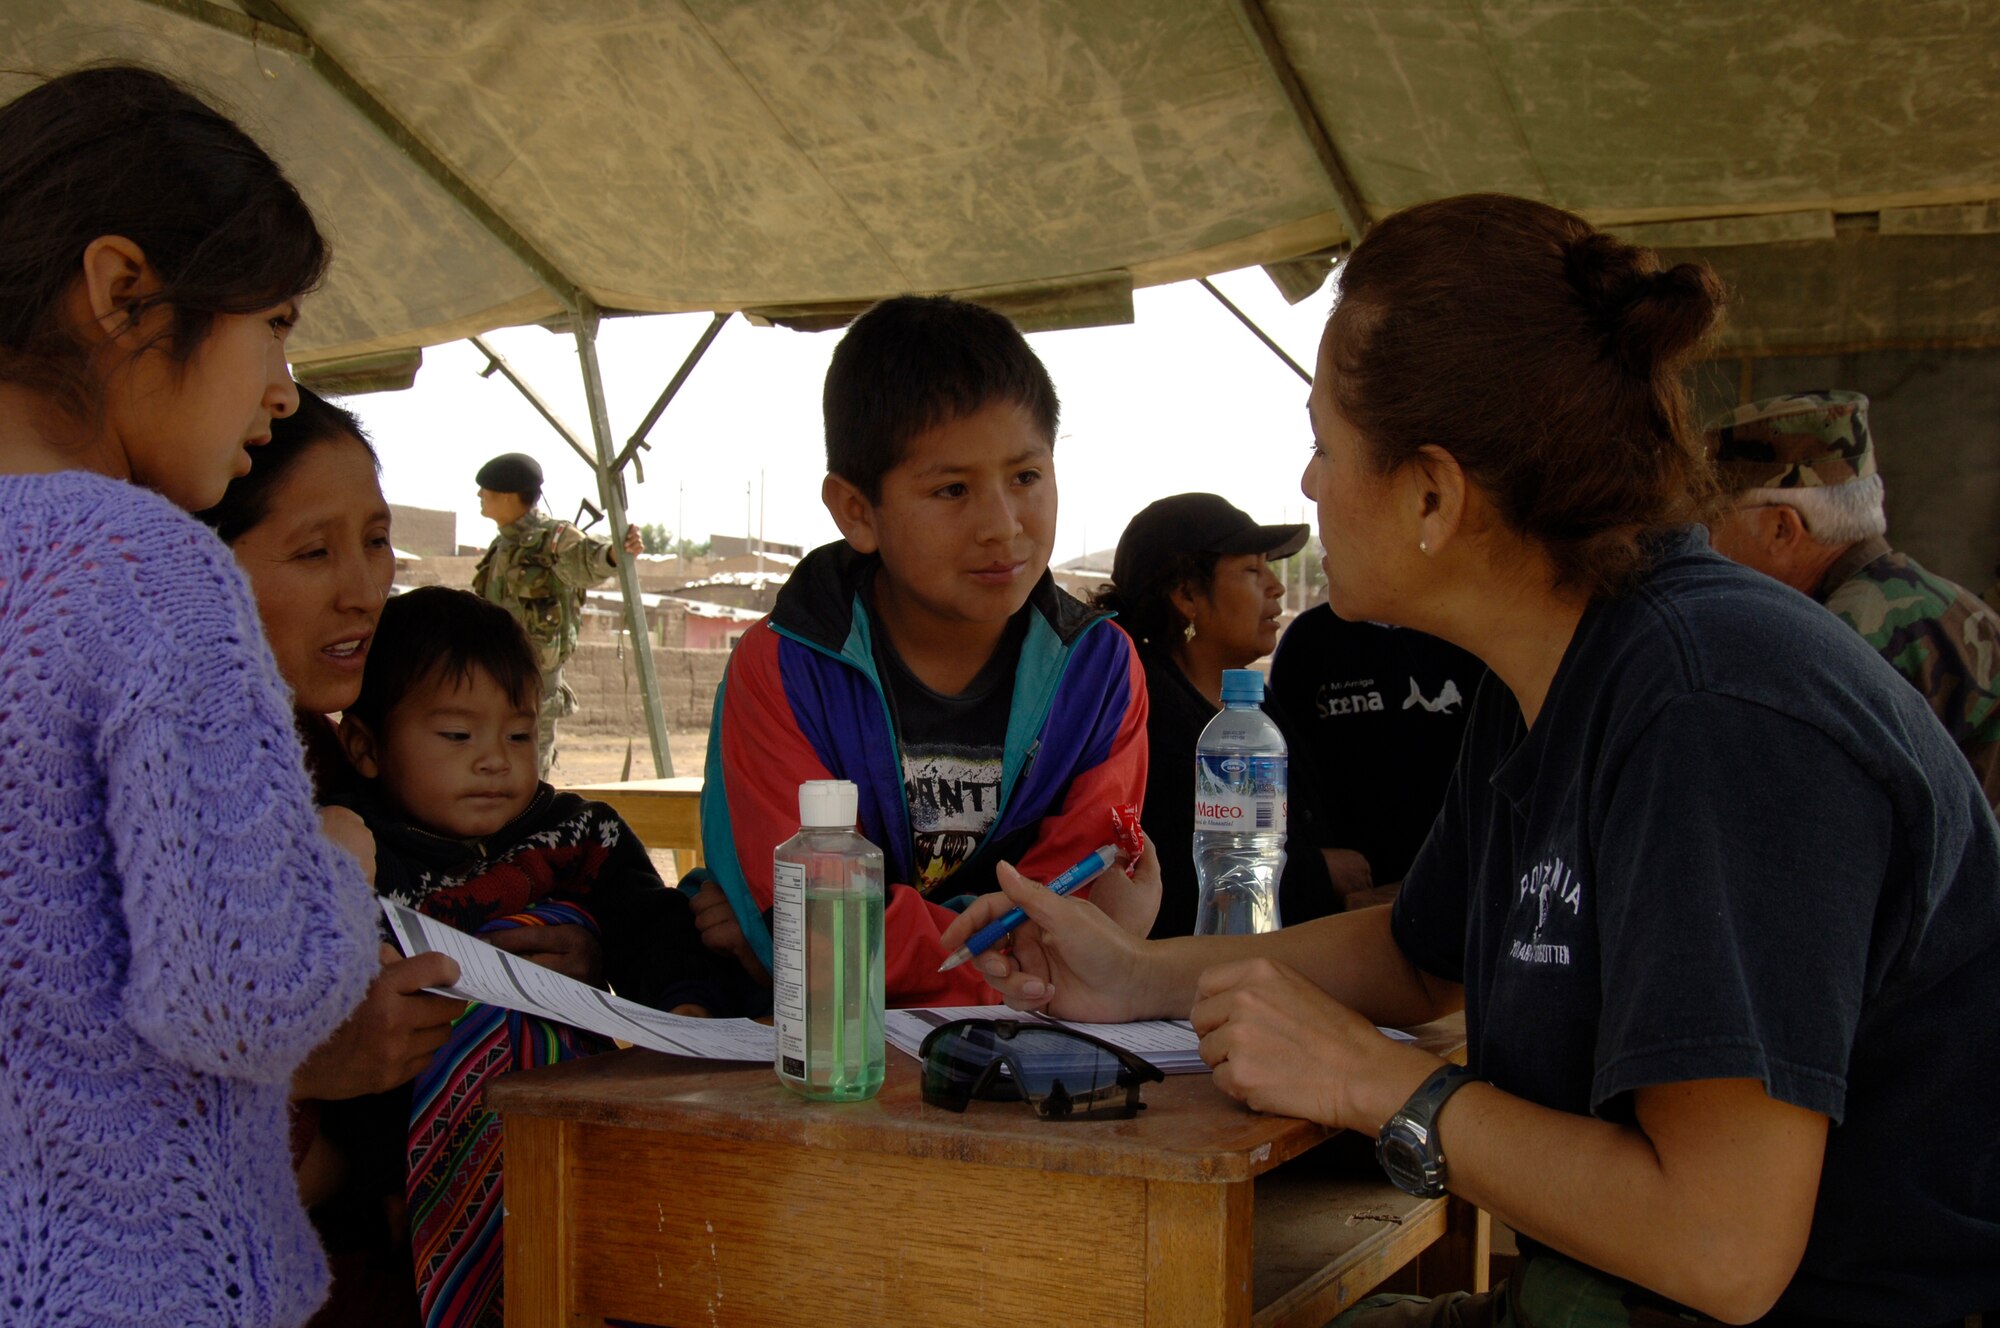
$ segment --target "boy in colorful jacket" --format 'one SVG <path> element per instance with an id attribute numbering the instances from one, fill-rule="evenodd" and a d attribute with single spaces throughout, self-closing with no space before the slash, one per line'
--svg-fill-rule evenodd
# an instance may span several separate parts
<path id="1" fill-rule="evenodd" d="M 767 615 L 737 644 L 715 702 L 702 803 L 704 853 L 713 878 L 698 891 L 695 914 L 709 947 L 736 954 L 755 975 L 769 968 L 772 849 L 798 830 L 798 784 L 811 779 L 851 779 L 860 789 L 860 832 L 883 849 L 889 886 L 884 933 L 889 1005 L 987 1004 L 997 997 L 972 964 L 941 975 L 938 937 L 969 897 L 995 889 L 994 866 L 1004 859 L 1037 880 L 1055 875 L 1112 838 L 1109 808 L 1143 801 L 1147 751 L 1144 676 L 1127 635 L 1057 587 L 1047 570 L 1057 518 L 1052 451 L 1059 403 L 1047 372 L 1010 320 L 988 309 L 949 298 L 904 296 L 878 304 L 854 323 L 833 355 L 824 392 L 828 465 L 821 496 L 845 538 L 806 556 Z M 1158 895 L 1111 872 L 1093 887 L 1095 902 L 1134 934 L 1146 934 Z"/>

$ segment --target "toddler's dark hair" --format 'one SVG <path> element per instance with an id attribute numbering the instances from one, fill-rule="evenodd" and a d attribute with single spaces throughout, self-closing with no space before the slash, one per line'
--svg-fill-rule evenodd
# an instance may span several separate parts
<path id="1" fill-rule="evenodd" d="M 370 650 L 360 696 L 345 713 L 361 721 L 379 736 L 388 713 L 415 689 L 433 679 L 469 685 L 477 670 L 487 673 L 514 703 L 529 711 L 538 711 L 542 683 L 535 651 L 519 624 L 507 610 L 467 590 L 428 585 L 390 598 L 383 607 Z"/>
<path id="2" fill-rule="evenodd" d="M 1047 371 L 1012 321 L 994 310 L 949 297 L 903 295 L 877 303 L 851 325 L 833 354 L 824 385 L 823 402 L 828 470 L 855 485 L 871 503 L 880 501 L 882 476 L 901 461 L 912 439 L 930 429 L 977 412 L 996 401 L 1013 402 L 1027 411 L 1052 447 L 1059 417 L 1059 400 Z"/>

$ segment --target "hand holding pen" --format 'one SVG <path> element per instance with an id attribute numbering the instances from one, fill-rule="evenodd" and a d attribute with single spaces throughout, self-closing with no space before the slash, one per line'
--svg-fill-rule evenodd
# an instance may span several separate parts
<path id="1" fill-rule="evenodd" d="M 957 950 L 940 965 L 939 972 L 948 971 L 985 952 L 1027 920 L 1027 914 L 1017 906 L 975 933 Z M 1046 884 L 1047 890 L 1056 895 L 1070 894 L 1117 863 L 1118 849 L 1107 843 Z"/>
<path id="2" fill-rule="evenodd" d="M 1009 945 L 990 948 L 971 965 L 1016 1010 L 1041 1010 L 1061 1018 L 1090 1022 L 1119 1022 L 1161 1016 L 1157 1001 L 1141 996 L 1155 986 L 1153 974 L 1158 959 L 1141 929 L 1150 924 L 1153 907 L 1141 907 L 1127 924 L 1106 911 L 1105 891 L 1112 888 L 1156 905 L 1159 891 L 1158 858 L 1149 838 L 1132 864 L 1133 879 L 1127 882 L 1120 874 L 1102 873 L 1092 887 L 1090 900 L 1057 897 L 1004 862 L 996 869 L 997 892 L 980 896 L 943 935 L 947 949 L 968 941 L 973 933 L 1014 907 L 1028 912 L 1030 925 L 1016 930 Z"/>

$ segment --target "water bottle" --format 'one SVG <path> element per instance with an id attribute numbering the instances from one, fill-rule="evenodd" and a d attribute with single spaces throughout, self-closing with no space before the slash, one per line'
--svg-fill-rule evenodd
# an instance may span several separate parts
<path id="1" fill-rule="evenodd" d="M 1195 931 L 1198 935 L 1248 934 L 1276 930 L 1280 925 L 1277 890 L 1284 863 L 1287 816 L 1287 747 L 1278 729 L 1260 707 L 1265 679 L 1255 669 L 1224 670 L 1221 691 L 1224 708 L 1205 727 L 1197 743 L 1193 851 L 1199 892 Z"/>
<path id="2" fill-rule="evenodd" d="M 854 830 L 858 796 L 856 785 L 846 780 L 817 780 L 800 785 L 800 831 L 774 852 L 773 971 L 776 1074 L 785 1085 L 812 1100 L 855 1101 L 875 1096 L 885 1077 L 884 866 L 882 852 Z"/>

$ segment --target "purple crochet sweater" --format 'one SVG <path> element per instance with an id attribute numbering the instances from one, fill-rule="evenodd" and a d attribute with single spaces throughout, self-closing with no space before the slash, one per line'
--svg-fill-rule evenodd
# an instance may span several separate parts
<path id="1" fill-rule="evenodd" d="M 288 701 L 245 583 L 224 546 L 207 530 L 151 492 L 90 474 L 0 476 L 0 1324 L 295 1325 L 325 1296 L 327 1270 L 290 1169 L 287 1129 L 288 1078 L 359 1000 L 375 967 L 372 899 L 356 865 L 320 838 Z"/>

